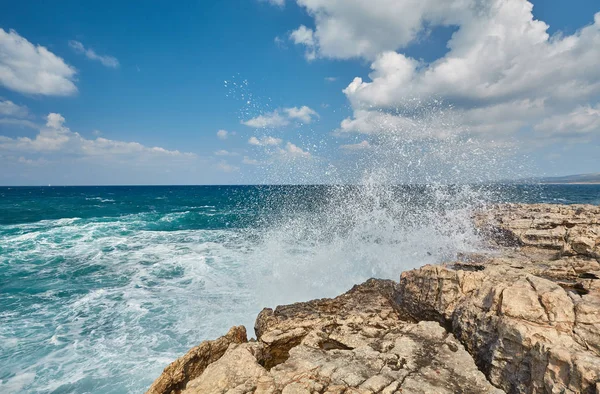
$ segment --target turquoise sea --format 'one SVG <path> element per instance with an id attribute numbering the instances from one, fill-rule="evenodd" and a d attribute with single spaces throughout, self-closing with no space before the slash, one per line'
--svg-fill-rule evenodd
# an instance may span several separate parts
<path id="1" fill-rule="evenodd" d="M 252 336 L 253 319 L 262 307 L 319 297 L 333 296 L 370 277 L 398 278 L 401 271 L 449 258 L 458 252 L 483 247 L 468 220 L 469 209 L 496 201 L 600 204 L 600 185 L 497 185 L 451 187 L 259 186 L 20 187 L 0 187 L 0 393 L 142 393 L 167 364 L 203 340 L 224 334 L 231 325 L 245 324 Z"/>

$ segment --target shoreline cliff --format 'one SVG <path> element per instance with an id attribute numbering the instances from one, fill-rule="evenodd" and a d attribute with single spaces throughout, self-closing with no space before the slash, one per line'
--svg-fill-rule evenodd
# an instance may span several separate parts
<path id="1" fill-rule="evenodd" d="M 600 207 L 591 205 L 503 204 L 474 214 L 473 221 L 490 245 L 490 253 L 463 255 L 454 261 L 434 266 L 430 265 L 402 273 L 399 281 L 372 279 L 333 299 L 323 299 L 264 309 L 257 317 L 254 329 L 257 339 L 248 340 L 244 326 L 234 327 L 225 335 L 215 340 L 203 342 L 165 368 L 149 389 L 148 394 L 206 393 L 489 393 L 600 393 Z"/>

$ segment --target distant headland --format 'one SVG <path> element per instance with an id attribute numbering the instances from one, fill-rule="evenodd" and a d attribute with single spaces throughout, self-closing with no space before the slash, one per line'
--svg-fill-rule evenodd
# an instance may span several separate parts
<path id="1" fill-rule="evenodd" d="M 539 182 L 545 184 L 600 184 L 600 172 L 595 173 L 583 174 L 556 177 L 548 177 L 539 179 Z"/>

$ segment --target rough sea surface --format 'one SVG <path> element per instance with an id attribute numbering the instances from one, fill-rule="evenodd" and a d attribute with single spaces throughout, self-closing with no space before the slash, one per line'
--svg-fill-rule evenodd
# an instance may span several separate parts
<path id="1" fill-rule="evenodd" d="M 253 320 L 262 307 L 319 297 L 334 296 L 371 276 L 397 279 L 402 271 L 446 259 L 461 251 L 482 247 L 468 221 L 468 209 L 496 201 L 600 204 L 600 185 L 493 186 L 485 187 L 349 187 L 337 186 L 59 187 L 0 187 L 0 393 L 143 393 L 167 364 L 201 341 L 224 334 L 231 325 L 246 324 L 251 336 Z"/>

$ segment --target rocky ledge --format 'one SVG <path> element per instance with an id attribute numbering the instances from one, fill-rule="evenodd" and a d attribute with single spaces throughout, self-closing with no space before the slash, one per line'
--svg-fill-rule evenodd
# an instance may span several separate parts
<path id="1" fill-rule="evenodd" d="M 600 393 L 600 206 L 521 205 L 498 205 L 474 215 L 475 224 L 490 243 L 490 253 L 463 256 L 457 261 L 404 272 L 398 282 L 372 279 L 333 299 L 322 299 L 262 310 L 254 327 L 257 339 L 248 341 L 245 327 L 234 327 L 223 337 L 202 343 L 168 366 L 148 390 L 149 394 L 205 393 Z"/>

